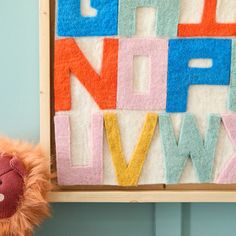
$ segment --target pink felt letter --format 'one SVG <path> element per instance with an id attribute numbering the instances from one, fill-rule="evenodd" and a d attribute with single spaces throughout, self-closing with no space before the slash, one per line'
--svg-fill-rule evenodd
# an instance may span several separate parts
<path id="1" fill-rule="evenodd" d="M 226 165 L 225 167 L 216 180 L 216 183 L 221 184 L 229 184 L 236 183 L 236 153 L 235 153 L 232 158 Z M 222 117 L 225 128 L 232 143 L 235 149 L 236 149 L 236 115 L 234 114 L 229 114 L 227 115 L 223 115 Z"/>
<path id="2" fill-rule="evenodd" d="M 57 158 L 57 167 L 58 181 L 59 185 L 97 185 L 102 184 L 103 174 L 103 119 L 102 115 L 98 114 L 94 114 L 92 117 L 91 128 L 92 131 L 91 136 L 91 143 L 92 151 L 91 149 L 92 157 L 92 162 L 91 166 L 72 166 L 71 160 L 70 139 L 70 123 L 69 116 L 65 115 L 56 115 L 54 119 L 55 123 L 56 150 Z"/>
<path id="3" fill-rule="evenodd" d="M 168 45 L 167 40 L 163 39 L 143 39 L 139 38 L 133 39 L 120 39 L 119 55 L 118 74 L 118 86 L 117 107 L 121 109 L 128 109 L 151 110 L 161 110 L 165 109 L 166 105 L 166 94 L 167 72 L 167 57 Z M 133 64 L 134 56 L 148 56 L 150 60 L 149 83 L 149 89 L 148 93 L 135 93 L 133 87 Z"/>

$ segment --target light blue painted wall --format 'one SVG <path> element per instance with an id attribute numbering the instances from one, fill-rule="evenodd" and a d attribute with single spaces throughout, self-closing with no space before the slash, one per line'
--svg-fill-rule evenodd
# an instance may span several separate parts
<path id="1" fill-rule="evenodd" d="M 1 92 L 0 107 L 2 112 L 0 116 L 0 133 L 3 134 L 18 138 L 23 138 L 36 141 L 39 137 L 39 77 L 38 40 L 39 36 L 38 29 L 38 0 L 0 0 L 0 70 Z"/>
<path id="2" fill-rule="evenodd" d="M 221 236 L 236 235 L 236 204 L 54 204 L 52 208 L 53 213 L 53 217 L 45 222 L 37 232 L 35 236 Z M 16 138 L 26 139 L 37 143 L 39 136 L 39 78 L 38 74 L 39 70 L 38 59 L 38 0 L 0 0 L 0 81 L 0 108 L 1 112 L 0 117 L 0 133 Z"/>

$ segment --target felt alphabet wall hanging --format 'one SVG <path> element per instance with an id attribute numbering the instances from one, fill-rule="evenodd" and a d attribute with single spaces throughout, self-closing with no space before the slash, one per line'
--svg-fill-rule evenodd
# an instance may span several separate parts
<path id="1" fill-rule="evenodd" d="M 58 184 L 63 186 L 84 185 L 111 185 L 127 187 L 158 184 L 205 183 L 236 184 L 236 160 L 235 153 L 236 139 L 236 61 L 236 1 L 229 0 L 57 0 L 54 60 L 54 103 L 55 115 L 54 119 Z"/>

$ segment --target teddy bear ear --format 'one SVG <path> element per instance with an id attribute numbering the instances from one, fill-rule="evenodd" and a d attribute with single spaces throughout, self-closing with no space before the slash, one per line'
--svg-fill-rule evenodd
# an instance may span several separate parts
<path id="1" fill-rule="evenodd" d="M 26 172 L 25 168 L 20 160 L 15 156 L 10 160 L 10 165 L 12 169 L 18 173 L 22 178 L 24 178 L 26 174 Z"/>

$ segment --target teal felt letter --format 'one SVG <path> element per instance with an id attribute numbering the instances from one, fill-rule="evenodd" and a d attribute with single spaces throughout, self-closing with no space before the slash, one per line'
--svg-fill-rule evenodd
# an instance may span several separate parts
<path id="1" fill-rule="evenodd" d="M 236 112 L 236 40 L 232 40 L 232 47 L 231 64 L 231 75 L 230 82 L 229 99 L 229 110 L 232 111 Z"/>
<path id="2" fill-rule="evenodd" d="M 188 158 L 190 157 L 192 161 L 195 172 L 200 182 L 207 183 L 212 181 L 212 172 L 214 163 L 215 151 L 219 133 L 221 120 L 220 116 L 214 115 L 209 115 L 208 126 L 205 137 L 203 141 L 201 135 L 197 126 L 196 120 L 192 114 L 188 114 L 184 115 L 181 126 L 179 141 L 176 141 L 175 135 L 170 116 L 167 114 L 161 114 L 159 117 L 160 133 L 163 151 L 164 155 L 165 171 L 166 183 L 174 184 L 179 182 L 181 176 Z"/>
<path id="3" fill-rule="evenodd" d="M 135 35 L 136 17 L 136 11 L 138 7 L 151 7 L 157 9 L 156 20 L 156 35 L 158 36 L 173 37 L 177 36 L 178 21 L 179 13 L 179 0 L 119 0 L 119 36 L 130 36 Z"/>

